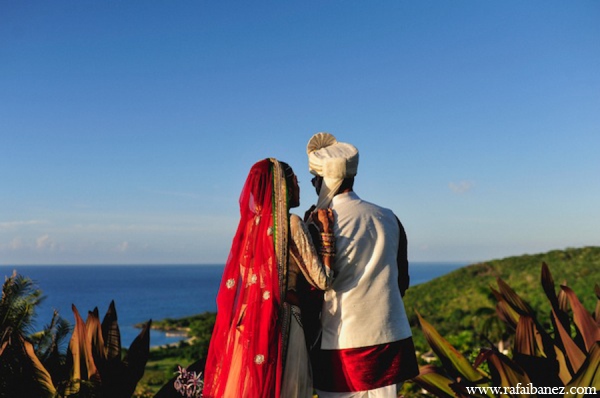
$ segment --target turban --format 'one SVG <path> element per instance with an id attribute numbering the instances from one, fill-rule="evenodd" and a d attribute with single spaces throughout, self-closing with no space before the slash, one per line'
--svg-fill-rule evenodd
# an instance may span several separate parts
<path id="1" fill-rule="evenodd" d="M 319 199 L 317 203 L 317 208 L 328 208 L 333 197 L 337 192 L 344 179 L 350 177 L 354 177 L 357 173 L 358 162 L 359 156 L 357 148 L 350 144 L 337 141 L 333 135 L 328 133 L 321 132 L 314 135 L 308 142 L 307 149 L 309 168 L 311 174 L 323 177 L 323 183 L 319 195 Z"/>

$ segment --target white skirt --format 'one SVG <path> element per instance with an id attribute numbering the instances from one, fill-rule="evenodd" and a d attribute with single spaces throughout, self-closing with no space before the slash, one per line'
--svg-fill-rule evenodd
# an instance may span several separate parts
<path id="1" fill-rule="evenodd" d="M 286 363 L 282 383 L 281 398 L 313 398 L 312 376 L 312 372 L 308 353 L 305 342 L 304 329 L 293 314 L 291 318 L 288 346 L 287 348 Z M 296 307 L 292 309 L 300 313 L 299 309 Z"/>

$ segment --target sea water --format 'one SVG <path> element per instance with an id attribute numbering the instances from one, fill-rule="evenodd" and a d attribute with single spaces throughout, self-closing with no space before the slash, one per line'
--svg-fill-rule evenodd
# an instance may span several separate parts
<path id="1" fill-rule="evenodd" d="M 223 270 L 223 265 L 51 265 L 4 266 L 0 267 L 0 276 L 10 276 L 15 269 L 18 274 L 31 278 L 43 292 L 45 299 L 38 308 L 34 329 L 38 330 L 50 322 L 55 308 L 63 318 L 74 324 L 74 318 L 71 305 L 75 305 L 85 322 L 88 312 L 97 307 L 101 321 L 109 306 L 110 302 L 114 300 L 121 334 L 122 345 L 127 348 L 140 332 L 134 325 L 148 321 L 189 316 L 208 311 L 216 312 L 216 298 Z M 410 263 L 411 286 L 425 282 L 465 265 L 464 263 Z M 185 337 L 174 336 L 152 329 L 150 342 L 153 347 L 177 342 Z"/>

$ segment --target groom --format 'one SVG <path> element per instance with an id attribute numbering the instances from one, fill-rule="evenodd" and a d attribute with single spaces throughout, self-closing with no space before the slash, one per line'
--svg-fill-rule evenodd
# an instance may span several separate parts
<path id="1" fill-rule="evenodd" d="M 392 211 L 362 200 L 353 190 L 354 177 L 357 173 L 359 153 L 353 145 L 337 141 L 333 135 L 319 132 L 310 139 L 307 150 L 310 172 L 314 175 L 313 184 L 319 196 L 316 208 L 332 208 L 334 215 L 334 231 L 337 253 L 332 267 L 336 275 L 331 289 L 325 292 L 321 317 L 322 333 L 319 350 L 314 353 L 313 364 L 314 384 L 320 398 L 397 397 L 402 382 L 415 376 L 419 373 L 411 332 L 402 298 L 409 285 L 406 236 L 403 226 Z"/>

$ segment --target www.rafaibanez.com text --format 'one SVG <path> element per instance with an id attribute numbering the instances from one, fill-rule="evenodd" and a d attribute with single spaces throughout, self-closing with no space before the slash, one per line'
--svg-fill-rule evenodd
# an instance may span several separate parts
<path id="1" fill-rule="evenodd" d="M 473 394 L 478 393 L 485 394 L 489 392 L 498 395 L 502 394 L 507 395 L 529 395 L 533 394 L 546 395 L 546 394 L 553 395 L 559 394 L 563 395 L 570 394 L 575 394 L 596 395 L 597 391 L 596 387 L 536 387 L 531 383 L 523 385 L 519 382 L 516 386 L 504 387 L 466 387 L 468 393 Z"/>

